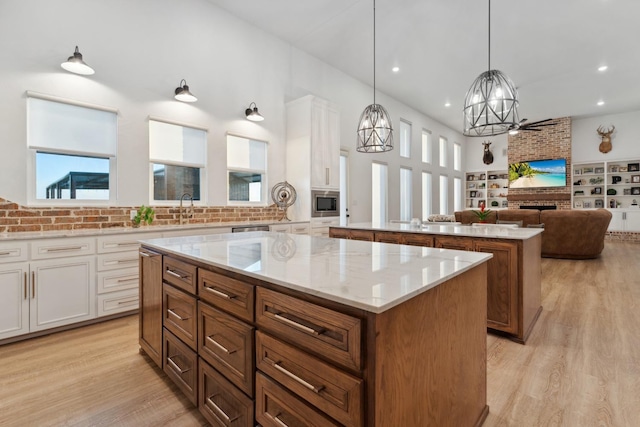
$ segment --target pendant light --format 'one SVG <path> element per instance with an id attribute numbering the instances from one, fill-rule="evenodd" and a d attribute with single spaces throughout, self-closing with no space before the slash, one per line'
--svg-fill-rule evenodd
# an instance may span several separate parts
<path id="1" fill-rule="evenodd" d="M 373 153 L 391 151 L 393 148 L 393 132 L 392 123 L 388 113 L 384 107 L 375 102 L 375 96 L 376 92 L 375 87 L 375 65 L 376 67 L 375 56 L 376 47 L 375 42 L 375 0 L 373 0 L 373 103 L 365 108 L 360 118 L 357 133 L 357 152 Z"/>
<path id="2" fill-rule="evenodd" d="M 491 48 L 491 36 L 490 32 L 491 18 L 491 0 L 488 0 L 489 4 L 488 71 L 484 72 L 475 80 L 466 94 L 463 112 L 464 123 L 463 132 L 464 136 L 490 136 L 503 134 L 518 126 L 519 122 L 517 108 L 519 104 L 517 90 L 510 78 L 499 70 L 492 70 L 490 62 Z"/>
<path id="3" fill-rule="evenodd" d="M 264 117 L 259 113 L 258 108 L 255 102 L 252 102 L 249 107 L 245 111 L 245 115 L 248 120 L 256 122 L 265 120 L 264 119 Z"/>
<path id="4" fill-rule="evenodd" d="M 68 57 L 67 61 L 61 64 L 61 67 L 67 71 L 77 74 L 84 75 L 92 75 L 96 72 L 92 68 L 83 61 L 83 57 L 79 50 L 77 45 L 74 52 L 72 56 Z"/>
<path id="5" fill-rule="evenodd" d="M 186 80 L 182 79 L 179 87 L 174 90 L 175 94 L 174 98 L 179 101 L 191 103 L 197 101 L 197 98 L 189 91 L 189 87 L 186 83 Z"/>

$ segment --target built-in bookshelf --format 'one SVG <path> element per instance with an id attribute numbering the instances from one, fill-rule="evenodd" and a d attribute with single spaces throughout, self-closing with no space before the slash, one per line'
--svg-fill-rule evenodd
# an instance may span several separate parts
<path id="1" fill-rule="evenodd" d="M 486 208 L 491 209 L 507 209 L 508 179 L 508 174 L 506 170 L 492 171 L 488 171 L 466 172 L 465 203 L 465 209 L 475 209 L 479 208 L 481 203 L 485 203 Z"/>
<path id="2" fill-rule="evenodd" d="M 602 208 L 615 209 L 628 208 L 632 209 L 637 208 L 640 201 L 640 160 L 625 160 L 623 161 L 614 161 L 587 163 L 574 164 L 572 172 L 572 193 L 574 209 L 587 209 Z"/>

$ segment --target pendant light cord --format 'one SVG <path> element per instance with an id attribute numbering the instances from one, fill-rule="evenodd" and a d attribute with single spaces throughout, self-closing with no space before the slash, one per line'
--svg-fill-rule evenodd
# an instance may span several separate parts
<path id="1" fill-rule="evenodd" d="M 373 0 L 373 90 L 374 106 L 376 103 L 376 5 L 375 0 Z"/>
<path id="2" fill-rule="evenodd" d="M 489 5 L 488 12 L 488 71 L 492 70 L 491 69 L 490 61 L 491 55 L 491 0 L 488 0 Z"/>

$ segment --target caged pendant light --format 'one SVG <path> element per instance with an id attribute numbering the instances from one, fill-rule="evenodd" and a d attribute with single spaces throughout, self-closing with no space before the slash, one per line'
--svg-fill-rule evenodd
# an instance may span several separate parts
<path id="1" fill-rule="evenodd" d="M 392 123 L 388 113 L 384 107 L 375 102 L 375 64 L 375 52 L 376 48 L 375 41 L 375 0 L 373 0 L 373 96 L 373 103 L 365 108 L 360 118 L 357 133 L 357 152 L 372 153 L 391 151 L 393 148 L 393 132 Z"/>
<path id="2" fill-rule="evenodd" d="M 502 134 L 518 126 L 519 122 L 517 108 L 519 103 L 517 90 L 510 78 L 499 70 L 492 70 L 490 62 L 491 22 L 491 0 L 488 0 L 489 4 L 488 71 L 484 72 L 475 80 L 466 94 L 463 112 L 464 125 L 463 132 L 464 136 L 490 136 Z"/>

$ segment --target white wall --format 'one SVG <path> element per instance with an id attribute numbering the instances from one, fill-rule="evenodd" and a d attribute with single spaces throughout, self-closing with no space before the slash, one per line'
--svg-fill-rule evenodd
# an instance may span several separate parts
<path id="1" fill-rule="evenodd" d="M 592 161 L 611 161 L 633 159 L 640 159 L 640 111 L 631 112 L 572 120 L 572 162 L 577 163 Z M 612 150 L 608 153 L 604 154 L 599 151 L 599 145 L 602 138 L 596 133 L 599 126 L 606 128 L 616 127 L 612 137 Z"/>
<path id="2" fill-rule="evenodd" d="M 398 182 L 400 164 L 413 167 L 414 216 L 420 216 L 420 173 L 424 168 L 433 171 L 433 182 L 438 183 L 439 166 L 423 167 L 420 161 L 421 131 L 424 127 L 432 132 L 434 145 L 433 157 L 437 164 L 439 135 L 449 139 L 449 158 L 452 165 L 454 141 L 461 143 L 465 154 L 465 138 L 459 133 L 421 114 L 392 98 L 379 93 L 376 100 L 389 110 L 398 130 L 400 117 L 412 123 L 412 160 L 408 163 L 400 159 L 398 149 L 384 155 L 355 153 L 355 131 L 361 111 L 373 101 L 371 88 L 280 40 L 234 17 L 203 0 L 112 0 L 108 1 L 46 0 L 22 0 L 0 2 L 0 48 L 4 59 L 0 65 L 0 79 L 3 83 L 3 95 L 0 101 L 2 148 L 2 167 L 0 171 L 0 196 L 26 205 L 26 90 L 118 108 L 118 170 L 117 205 L 137 205 L 148 202 L 148 115 L 194 124 L 208 128 L 208 181 L 207 204 L 223 206 L 226 202 L 226 131 L 269 142 L 269 187 L 287 177 L 284 167 L 285 131 L 284 103 L 310 93 L 337 103 L 341 109 L 341 146 L 350 151 L 351 219 L 360 222 L 371 218 L 371 161 L 375 159 L 389 164 L 390 185 L 389 218 L 399 218 Z M 85 78 L 65 72 L 59 64 L 71 55 L 76 44 L 97 74 Z M 184 78 L 199 100 L 194 105 L 173 101 L 173 91 Z M 258 124 L 245 120 L 244 111 L 253 100 L 266 120 Z M 437 187 L 433 194 L 434 212 L 439 212 Z M 450 200 L 453 207 L 453 174 L 450 170 Z"/>

